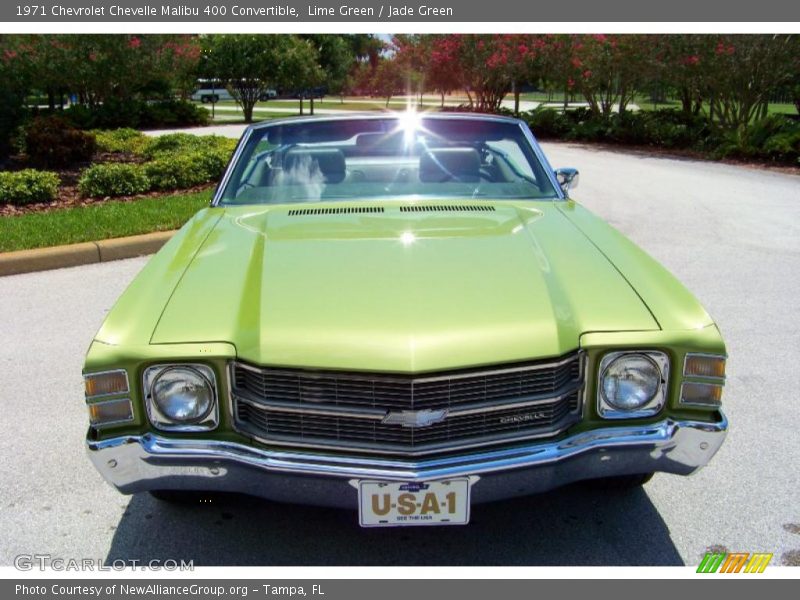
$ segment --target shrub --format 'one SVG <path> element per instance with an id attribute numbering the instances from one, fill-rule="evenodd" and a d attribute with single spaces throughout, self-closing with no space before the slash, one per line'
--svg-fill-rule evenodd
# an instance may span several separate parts
<path id="1" fill-rule="evenodd" d="M 200 158 L 199 153 L 168 155 L 144 164 L 145 171 L 153 189 L 162 190 L 170 190 L 186 188 L 206 183 L 211 178 Z"/>
<path id="2" fill-rule="evenodd" d="M 84 196 L 91 197 L 121 196 L 139 194 L 150 190 L 150 182 L 142 165 L 122 163 L 102 163 L 91 166 L 83 172 L 78 183 L 79 192 Z"/>
<path id="3" fill-rule="evenodd" d="M 138 130 L 130 128 L 120 128 L 111 130 L 94 130 L 90 132 L 95 136 L 98 151 L 102 152 L 115 153 L 120 153 L 141 154 L 148 143 L 148 138 Z"/>
<path id="4" fill-rule="evenodd" d="M 569 131 L 571 127 L 568 117 L 559 111 L 551 108 L 541 107 L 529 112 L 526 118 L 530 128 L 536 137 L 543 139 L 563 137 Z"/>
<path id="5" fill-rule="evenodd" d="M 216 150 L 225 152 L 230 156 L 236 146 L 236 140 L 214 135 L 198 136 L 185 133 L 172 133 L 150 138 L 143 152 L 144 156 L 150 159 L 162 158 L 166 155 L 206 150 Z"/>
<path id="6" fill-rule="evenodd" d="M 92 108 L 82 105 L 72 105 L 61 113 L 79 129 L 151 128 L 205 125 L 209 123 L 209 114 L 207 110 L 190 102 L 172 99 L 168 100 L 150 101 L 129 99 L 125 100 L 109 99 L 101 105 Z"/>
<path id="7" fill-rule="evenodd" d="M 34 118 L 27 128 L 25 140 L 26 152 L 32 164 L 44 167 L 65 167 L 75 164 L 89 161 L 92 157 L 96 148 L 95 136 L 74 128 L 67 120 L 55 115 Z"/>
<path id="8" fill-rule="evenodd" d="M 18 205 L 23 205 L 40 202 L 48 202 L 54 200 L 57 196 L 60 179 L 56 173 L 31 169 L 25 169 L 17 172 L 0 171 L 0 203 L 8 203 Z"/>

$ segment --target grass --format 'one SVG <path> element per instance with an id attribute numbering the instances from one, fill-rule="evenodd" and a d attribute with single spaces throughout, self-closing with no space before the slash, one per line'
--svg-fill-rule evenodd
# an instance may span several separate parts
<path id="1" fill-rule="evenodd" d="M 11 216 L 0 216 L 0 252 L 4 252 L 99 240 L 180 228 L 195 212 L 210 203 L 211 190 L 187 194 L 180 194 L 129 201 L 110 201 L 88 206 Z"/>

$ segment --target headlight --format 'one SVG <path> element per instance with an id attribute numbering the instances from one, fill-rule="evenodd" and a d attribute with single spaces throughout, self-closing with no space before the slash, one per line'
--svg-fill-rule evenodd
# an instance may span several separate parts
<path id="1" fill-rule="evenodd" d="M 212 370 L 204 365 L 167 365 L 148 368 L 145 372 L 144 383 L 148 413 L 151 423 L 159 429 L 192 431 L 213 429 L 217 423 L 217 412 L 215 378 Z"/>
<path id="2" fill-rule="evenodd" d="M 611 353 L 605 356 L 601 362 L 598 386 L 598 411 L 603 418 L 629 418 L 650 416 L 659 412 L 663 405 L 665 396 L 664 389 L 666 383 L 669 361 L 664 353 L 647 351 L 649 352 Z"/>

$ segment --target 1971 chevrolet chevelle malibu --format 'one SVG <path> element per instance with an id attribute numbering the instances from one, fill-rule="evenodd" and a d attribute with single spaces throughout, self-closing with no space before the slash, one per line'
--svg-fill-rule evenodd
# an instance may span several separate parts
<path id="1" fill-rule="evenodd" d="M 574 481 L 597 478 L 616 485 L 641 485 L 656 471 L 688 475 L 706 464 L 722 444 L 728 424 L 720 408 L 726 353 L 718 328 L 694 297 L 659 264 L 615 230 L 568 197 L 578 175 L 573 169 L 552 170 L 525 123 L 509 118 L 459 114 L 423 115 L 410 113 L 280 120 L 253 126 L 244 135 L 209 207 L 200 211 L 153 257 L 117 302 L 91 344 L 83 371 L 90 419 L 87 442 L 91 459 L 106 479 L 124 493 L 149 491 L 162 498 L 195 491 L 234 491 L 281 501 L 357 508 L 362 526 L 461 524 L 468 522 L 471 504 L 545 491 Z"/>

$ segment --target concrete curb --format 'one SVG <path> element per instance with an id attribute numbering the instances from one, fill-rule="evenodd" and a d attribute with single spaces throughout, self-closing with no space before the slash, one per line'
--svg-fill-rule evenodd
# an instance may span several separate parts
<path id="1" fill-rule="evenodd" d="M 96 263 L 135 257 L 155 253 L 174 235 L 175 230 L 120 238 L 37 249 L 0 253 L 0 276 L 10 275 Z"/>

